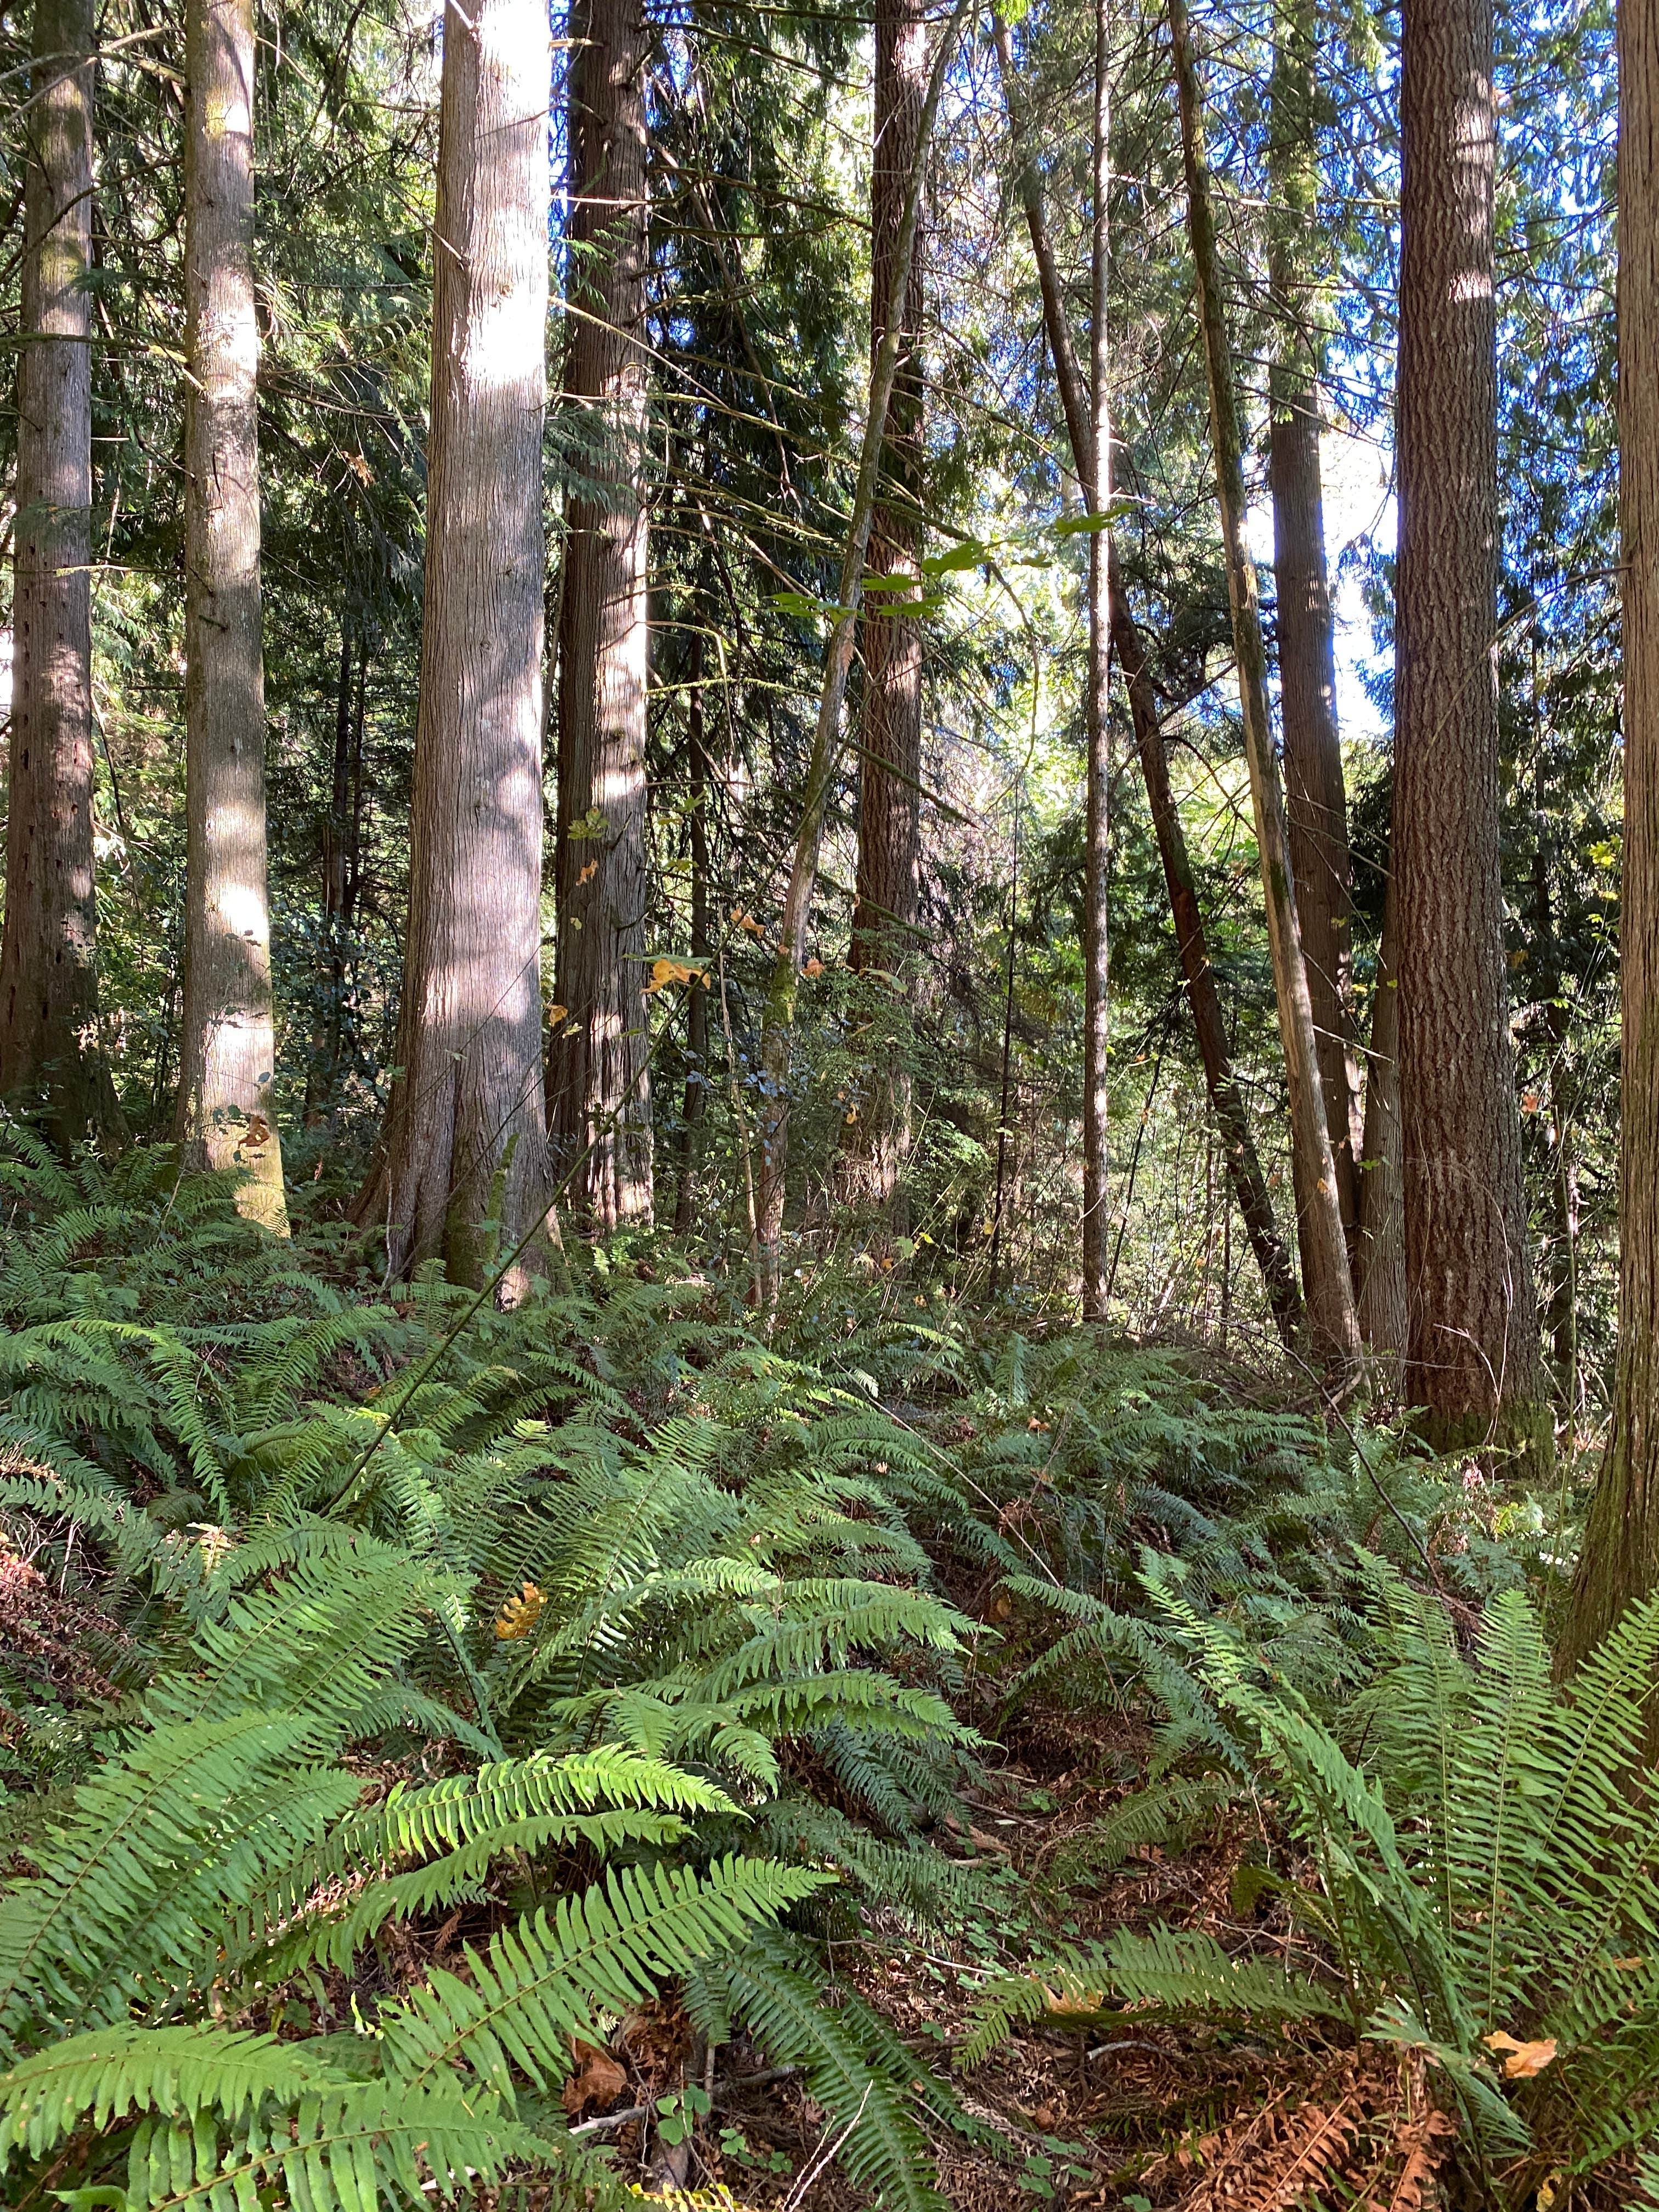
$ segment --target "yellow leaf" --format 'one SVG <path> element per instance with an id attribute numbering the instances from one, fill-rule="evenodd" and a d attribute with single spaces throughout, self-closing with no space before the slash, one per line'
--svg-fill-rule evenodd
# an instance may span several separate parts
<path id="1" fill-rule="evenodd" d="M 522 1595 L 509 1597 L 503 1604 L 497 1618 L 495 1632 L 498 1640 L 519 1640 L 528 1635 L 543 1607 L 544 1595 L 533 1583 L 526 1580 L 522 1586 Z"/>
<path id="2" fill-rule="evenodd" d="M 562 1005 L 556 1004 L 549 1008 L 548 1017 L 550 1024 L 556 1026 L 568 1018 L 568 1009 Z"/>
<path id="3" fill-rule="evenodd" d="M 1509 2079 L 1529 2079 L 1541 2073 L 1557 2057 L 1558 2045 L 1554 2038 L 1523 2042 L 1501 2031 L 1495 2031 L 1483 2038 L 1486 2045 L 1495 2052 L 1506 2054 L 1503 2058 L 1503 2071 Z"/>

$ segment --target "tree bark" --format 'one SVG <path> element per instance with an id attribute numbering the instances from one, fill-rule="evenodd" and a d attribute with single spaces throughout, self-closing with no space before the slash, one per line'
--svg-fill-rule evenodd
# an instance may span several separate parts
<path id="1" fill-rule="evenodd" d="M 482 1283 L 486 1257 L 479 1225 L 494 1213 L 510 1247 L 544 1204 L 547 1182 L 540 990 L 541 777 L 544 545 L 541 472 L 547 294 L 549 21 L 543 0 L 482 0 L 467 14 L 451 0 L 445 16 L 436 219 L 425 592 L 411 819 L 410 915 L 393 1088 L 377 1171 L 359 1202 L 359 1218 L 385 1222 L 393 1273 L 441 1254 L 453 1279 Z"/>
<path id="2" fill-rule="evenodd" d="M 1312 317 L 1317 288 L 1308 246 L 1317 216 L 1320 179 L 1312 112 L 1317 28 L 1310 0 L 1291 0 L 1280 13 L 1270 103 L 1268 161 L 1272 187 L 1270 285 L 1278 327 L 1276 356 L 1271 373 L 1270 458 L 1283 744 L 1290 852 L 1340 1213 L 1351 1255 L 1357 1253 L 1357 1157 L 1363 1131 L 1352 1005 L 1352 890 L 1343 769 L 1335 703 L 1334 628 L 1326 559 L 1320 455 L 1322 345 Z M 1297 1188 L 1298 1221 L 1307 1218 L 1311 1194 Z"/>
<path id="3" fill-rule="evenodd" d="M 275 1051 L 268 888 L 257 389 L 259 344 L 252 268 L 255 30 L 252 0 L 190 0 L 186 10 L 185 304 L 185 678 L 187 860 L 179 1084 L 174 1129 L 187 1161 L 201 1169 L 243 1170 L 237 1205 L 246 1216 L 285 1236 L 288 1220 L 274 1089 Z"/>
<path id="4" fill-rule="evenodd" d="M 555 1153 L 569 1159 L 596 1139 L 573 1189 L 573 1203 L 602 1229 L 652 1216 L 653 1188 L 648 1046 L 643 1003 L 647 890 L 647 520 L 644 494 L 648 441 L 648 361 L 642 343 L 647 250 L 646 71 L 649 39 L 640 0 L 580 0 L 573 12 L 568 121 L 570 188 L 570 335 L 566 401 L 590 433 L 579 467 L 596 489 L 572 494 L 568 503 L 559 650 L 557 815 L 555 866 L 557 916 L 556 999 L 568 1012 L 550 1044 L 548 1089 Z"/>
<path id="5" fill-rule="evenodd" d="M 1309 1194 L 1299 1224 L 1304 1261 L 1304 1289 L 1316 1355 L 1328 1369 L 1340 1371 L 1358 1358 L 1359 1339 L 1348 1255 L 1337 1198 L 1334 1164 L 1319 1078 L 1316 1034 L 1300 933 L 1283 794 L 1271 727 L 1255 568 L 1244 538 L 1245 500 L 1233 369 L 1225 326 L 1200 95 L 1184 0 L 1169 0 L 1188 188 L 1189 228 L 1206 356 L 1223 544 L 1227 570 L 1246 752 L 1289 1097 L 1292 1156 L 1299 1189 Z"/>
<path id="6" fill-rule="evenodd" d="M 1170 781 L 1158 702 L 1142 643 L 1119 574 L 1114 540 L 1107 532 L 1107 577 L 1110 641 L 1127 689 L 1134 736 L 1168 891 L 1186 987 L 1211 1103 L 1221 1133 L 1226 1167 L 1281 1339 L 1290 1346 L 1296 1340 L 1304 1316 L 1289 1258 L 1279 1231 L 1228 1049 L 1225 1028 L 1180 816 Z M 1041 183 L 1031 163 L 1009 33 L 1001 17 L 993 17 L 993 32 L 1002 76 L 1022 204 L 1036 264 L 1047 337 L 1079 479 L 1086 485 L 1091 481 L 1094 430 L 1042 204 Z"/>
<path id="7" fill-rule="evenodd" d="M 690 953 L 707 975 L 713 956 L 710 903 L 711 877 L 708 816 L 709 793 L 702 692 L 703 637 L 700 629 L 693 636 L 688 684 L 688 744 L 690 774 L 689 827 L 691 866 Z M 694 1186 L 708 1091 L 708 981 L 690 987 L 687 994 L 687 1073 L 683 1102 L 684 1130 L 674 1221 L 675 1234 L 685 1237 L 692 1228 Z"/>
<path id="8" fill-rule="evenodd" d="M 1577 1666 L 1628 1608 L 1659 1587 L 1659 0 L 1619 0 L 1617 29 L 1620 76 L 1618 274 L 1620 495 L 1623 633 L 1624 829 L 1620 923 L 1622 1045 L 1620 1184 L 1620 1267 L 1619 1328 L 1611 1441 L 1594 1497 L 1559 1657 L 1565 1671 Z M 1659 1724 L 1650 1700 L 1649 1758 Z"/>
<path id="9" fill-rule="evenodd" d="M 1097 526 L 1090 534 L 1088 570 L 1088 651 L 1084 702 L 1086 756 L 1083 962 L 1085 972 L 1083 1203 L 1081 1224 L 1082 1311 L 1086 1320 L 1105 1320 L 1110 1274 L 1109 1062 L 1110 796 L 1109 685 L 1110 631 L 1107 586 L 1109 545 L 1103 519 L 1110 507 L 1111 476 L 1107 330 L 1109 270 L 1109 96 L 1107 0 L 1095 0 L 1090 276 L 1089 470 L 1084 489 Z"/>
<path id="10" fill-rule="evenodd" d="M 1401 255 L 1396 453 L 1399 508 L 1393 866 L 1398 894 L 1401 1078 L 1409 1319 L 1406 1389 L 1444 1448 L 1515 1447 L 1534 1465 L 1549 1456 L 1507 1002 L 1499 854 L 1499 757 L 1495 653 L 1498 530 L 1495 354 L 1493 15 L 1492 0 L 1407 0 L 1402 40 Z"/>
<path id="11" fill-rule="evenodd" d="M 903 301 L 919 218 L 928 147 L 950 62 L 969 0 L 957 0 L 935 53 L 918 130 L 884 317 L 884 337 L 872 363 L 860 464 L 844 545 L 802 806 L 761 1029 L 761 1152 L 757 1215 L 761 1283 L 769 1304 L 776 1298 L 788 1161 L 791 1060 L 797 987 L 805 948 L 830 798 L 843 751 L 842 719 L 878 488 L 888 405 L 902 346 Z"/>
<path id="12" fill-rule="evenodd" d="M 84 288 L 90 259 L 95 34 L 92 0 L 36 0 L 25 184 L 15 548 L 13 710 L 9 746 L 5 919 L 0 956 L 0 1092 L 24 1114 L 39 1116 L 60 1146 L 125 1133 L 100 1036 L 96 969 L 90 602 L 92 295 Z"/>
<path id="13" fill-rule="evenodd" d="M 1407 1307 L 1403 1213 L 1403 1169 L 1399 1072 L 1399 998 L 1396 956 L 1397 901 L 1391 879 L 1386 895 L 1383 931 L 1379 954 L 1365 1090 L 1364 1121 L 1360 1157 L 1358 1273 L 1361 1332 L 1371 1353 L 1388 1370 L 1396 1371 L 1407 1343 Z"/>
<path id="14" fill-rule="evenodd" d="M 864 666 L 856 893 L 848 964 L 873 987 L 862 1109 L 843 1135 L 851 1197 L 900 1231 L 901 1175 L 908 1148 L 911 1103 L 905 1015 L 919 890 L 923 658 L 921 624 L 916 616 L 890 609 L 886 593 L 865 599 L 860 626 Z M 906 190 L 915 161 L 928 76 L 925 0 L 876 0 L 872 190 L 871 359 L 875 362 L 885 333 L 885 312 L 902 242 Z M 882 489 L 872 516 L 868 560 L 872 574 L 910 580 L 909 598 L 920 592 L 923 550 L 925 380 L 921 357 L 924 283 L 920 242 L 908 256 L 900 291 L 899 347 L 886 413 Z"/>

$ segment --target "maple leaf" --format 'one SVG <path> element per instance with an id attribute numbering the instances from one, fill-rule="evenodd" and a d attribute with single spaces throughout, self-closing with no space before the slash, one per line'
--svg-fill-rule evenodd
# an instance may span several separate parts
<path id="1" fill-rule="evenodd" d="M 604 2110 L 611 2107 L 627 2086 L 627 2069 L 609 2053 L 573 2036 L 571 2042 L 576 2069 L 562 2086 L 562 2102 L 566 2112 L 573 2117 L 589 2104 Z"/>
<path id="2" fill-rule="evenodd" d="M 1496 2053 L 1505 2053 L 1502 2062 L 1504 2076 L 1514 2080 L 1531 2079 L 1543 2071 L 1557 2057 L 1558 2043 L 1553 2038 L 1523 2042 L 1501 2031 L 1494 2031 L 1482 2039 L 1487 2047 Z"/>
<path id="3" fill-rule="evenodd" d="M 580 872 L 578 878 L 578 885 L 586 884 L 598 872 L 599 863 L 596 860 L 586 864 Z"/>

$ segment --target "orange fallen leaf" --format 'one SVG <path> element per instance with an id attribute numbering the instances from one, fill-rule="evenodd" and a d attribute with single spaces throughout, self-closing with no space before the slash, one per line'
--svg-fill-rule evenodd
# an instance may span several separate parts
<path id="1" fill-rule="evenodd" d="M 824 972 L 824 964 L 819 958 L 814 957 L 808 960 L 804 965 L 803 973 L 806 977 L 815 979 Z"/>
<path id="2" fill-rule="evenodd" d="M 562 1005 L 555 1004 L 549 1008 L 548 1018 L 550 1024 L 556 1025 L 568 1019 L 568 1009 Z"/>
<path id="3" fill-rule="evenodd" d="M 1528 2041 L 1518 2040 L 1504 2032 L 1496 2031 L 1481 2039 L 1494 2053 L 1504 2053 L 1503 2069 L 1507 2078 L 1519 2080 L 1533 2078 L 1542 2072 L 1557 2057 L 1558 2042 L 1553 2038 Z"/>
<path id="4" fill-rule="evenodd" d="M 579 886 L 587 884 L 598 872 L 599 863 L 596 859 L 586 864 L 580 872 L 578 878 Z"/>

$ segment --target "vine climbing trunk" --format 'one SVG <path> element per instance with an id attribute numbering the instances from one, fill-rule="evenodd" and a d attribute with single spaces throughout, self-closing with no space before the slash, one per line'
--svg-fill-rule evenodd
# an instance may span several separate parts
<path id="1" fill-rule="evenodd" d="M 1232 1069 L 1223 1015 L 1183 829 L 1170 779 L 1156 690 L 1119 571 L 1113 538 L 1106 533 L 1110 642 L 1127 688 L 1135 741 L 1161 859 L 1194 1030 L 1230 1180 L 1281 1337 L 1287 1346 L 1296 1341 L 1304 1317 L 1301 1300 L 1253 1139 L 1243 1097 Z M 1002 76 L 1018 186 L 1038 273 L 1046 333 L 1079 479 L 1087 484 L 1092 473 L 1093 429 L 1085 386 L 1065 310 L 1065 296 L 1044 212 L 1041 184 L 1032 163 L 1009 30 L 1000 17 L 994 19 L 994 38 Z"/>
<path id="2" fill-rule="evenodd" d="M 1577 1668 L 1632 1605 L 1659 1586 L 1659 0 L 1620 0 L 1617 14 L 1620 95 L 1618 150 L 1618 411 L 1623 646 L 1624 832 L 1620 936 L 1622 1025 L 1620 1183 L 1620 1310 L 1611 1439 L 1594 1495 L 1559 1657 L 1565 1671 Z M 1655 1754 L 1659 1717 L 1649 1699 L 1649 1759 Z"/>
<path id="3" fill-rule="evenodd" d="M 1084 916 L 1084 1144 L 1081 1237 L 1082 1310 L 1085 1320 L 1105 1320 L 1110 1276 L 1109 1031 L 1110 818 L 1109 681 L 1110 631 L 1107 584 L 1109 550 L 1105 522 L 1111 491 L 1108 336 L 1110 95 L 1107 0 L 1095 0 L 1093 90 L 1091 160 L 1089 436 L 1083 488 L 1095 526 L 1088 535 L 1088 652 L 1085 692 L 1085 780 Z"/>
<path id="4" fill-rule="evenodd" d="M 650 37 L 640 0 L 578 0 L 572 12 L 568 128 L 569 172 L 569 333 L 565 397 L 572 432 L 580 432 L 581 489 L 568 499 L 559 642 L 557 813 L 555 859 L 557 940 L 555 996 L 568 1013 L 552 1034 L 547 1093 L 556 1156 L 569 1161 L 592 1143 L 573 1190 L 573 1203 L 600 1229 L 650 1218 L 653 1207 L 652 1117 L 644 1002 L 647 830 L 648 358 L 645 348 L 645 284 L 648 263 L 646 82 Z"/>
<path id="5" fill-rule="evenodd" d="M 1188 223 L 1208 374 L 1212 429 L 1246 753 L 1289 1097 L 1291 1149 L 1297 1187 L 1309 1201 L 1298 1224 L 1304 1262 L 1304 1292 L 1316 1357 L 1327 1370 L 1340 1374 L 1358 1358 L 1359 1335 L 1350 1266 L 1337 1194 L 1334 1163 L 1319 1077 L 1317 1037 L 1300 933 L 1285 813 L 1270 718 L 1255 572 L 1245 538 L 1245 497 L 1234 374 L 1224 319 L 1200 96 L 1185 0 L 1170 0 L 1170 20 L 1188 189 Z"/>
<path id="6" fill-rule="evenodd" d="M 90 589 L 92 474 L 90 264 L 96 35 L 93 0 L 35 0 L 24 194 L 14 546 L 13 667 L 3 942 L 0 945 L 0 1092 L 18 1111 L 40 1118 L 60 1146 L 125 1133 L 100 1036 L 96 960 Z"/>
<path id="7" fill-rule="evenodd" d="M 1334 626 L 1327 567 L 1320 448 L 1322 342 L 1317 322 L 1321 289 L 1310 248 L 1316 236 L 1320 180 L 1313 112 L 1317 29 L 1312 0 L 1290 0 L 1279 13 L 1269 115 L 1270 283 L 1276 326 L 1276 351 L 1271 373 L 1270 456 L 1282 728 L 1289 846 L 1340 1216 L 1351 1255 L 1357 1247 L 1357 1159 L 1363 1131 L 1352 1012 L 1352 880 L 1335 690 Z M 1314 1194 L 1297 1188 L 1298 1221 L 1309 1219 Z"/>
<path id="8" fill-rule="evenodd" d="M 285 1236 L 289 1226 L 276 1105 L 265 784 L 265 747 L 257 386 L 260 345 L 253 278 L 255 30 L 252 0 L 187 0 L 186 15 L 185 249 L 185 598 L 187 848 L 180 1063 L 175 1131 L 187 1160 L 201 1167 L 242 1170 L 237 1203 L 245 1215 Z"/>
<path id="9" fill-rule="evenodd" d="M 787 1182 L 792 1046 L 798 981 L 805 950 L 830 798 L 843 754 L 842 712 L 861 600 L 865 565 L 876 502 L 888 407 L 902 343 L 902 310 L 920 214 L 928 149 L 951 58 L 971 0 L 958 0 L 941 32 L 919 122 L 884 316 L 884 337 L 872 362 L 860 464 L 842 560 L 802 806 L 763 1018 L 760 1044 L 761 1152 L 757 1223 L 762 1290 L 769 1304 L 775 1299 Z"/>
<path id="10" fill-rule="evenodd" d="M 509 1247 L 532 1225 L 547 1191 L 540 985 L 544 554 L 542 461 L 547 295 L 549 20 L 544 0 L 480 0 L 466 12 L 451 0 L 445 15 L 437 190 L 424 611 L 411 812 L 410 911 L 394 1084 L 375 1170 L 358 1202 L 358 1218 L 385 1224 L 393 1273 L 441 1254 L 453 1279 L 482 1284 L 489 1259 L 482 1224 L 495 1219 Z"/>
<path id="11" fill-rule="evenodd" d="M 1495 653 L 1498 524 L 1494 275 L 1495 118 L 1493 0 L 1405 0 L 1401 85 L 1401 244 L 1396 453 L 1399 507 L 1393 869 L 1397 889 L 1400 1054 L 1408 1316 L 1406 1389 L 1436 1443 L 1452 1449 L 1492 1445 L 1519 1453 L 1523 1473 L 1547 1462 L 1553 1433 L 1542 1379 L 1508 1009 L 1499 852 L 1499 740 Z"/>
<path id="12" fill-rule="evenodd" d="M 927 66 L 925 0 L 876 0 L 872 216 L 871 356 L 873 364 L 882 349 L 889 298 L 900 301 L 898 349 L 886 410 L 880 489 L 871 523 L 870 570 L 902 587 L 864 599 L 861 626 L 864 671 L 856 889 L 849 964 L 866 981 L 866 1027 L 859 1100 L 842 1135 L 849 1198 L 878 1217 L 888 1231 L 902 1231 L 902 1174 L 909 1144 L 911 1100 L 906 1018 L 919 890 L 923 653 L 920 619 L 903 605 L 919 595 L 924 550 L 925 381 L 921 356 L 924 285 L 921 244 L 911 243 L 902 285 L 895 288 L 895 264 L 902 246 L 906 198 L 926 100 Z"/>

